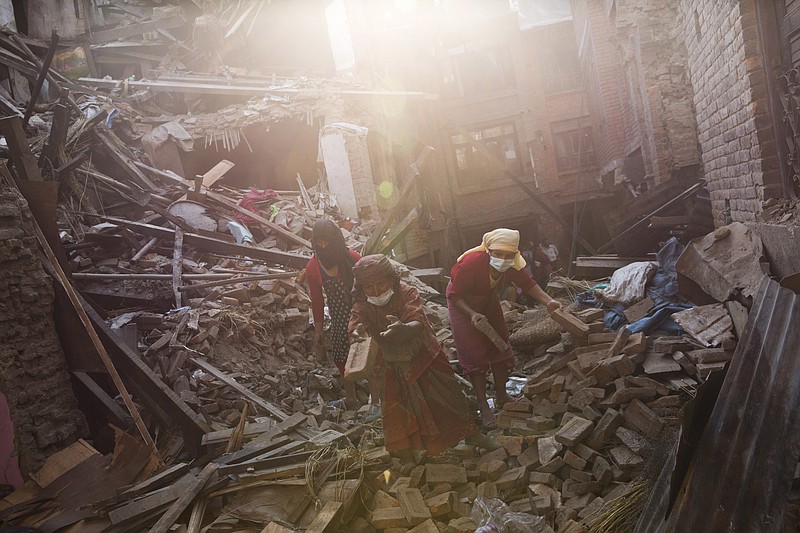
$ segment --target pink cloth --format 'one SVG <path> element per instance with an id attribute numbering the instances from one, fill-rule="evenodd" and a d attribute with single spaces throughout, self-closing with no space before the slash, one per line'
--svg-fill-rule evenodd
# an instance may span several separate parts
<path id="1" fill-rule="evenodd" d="M 455 303 L 462 299 L 471 309 L 486 316 L 492 326 L 503 339 L 508 341 L 509 335 L 500 304 L 499 295 L 506 288 L 512 284 L 527 293 L 536 283 L 525 270 L 509 269 L 500 276 L 495 287 L 491 287 L 489 282 L 490 270 L 488 252 L 475 252 L 467 255 L 454 265 L 451 271 L 451 280 L 447 288 L 448 309 L 459 362 L 466 375 L 485 373 L 491 366 L 502 365 L 509 369 L 513 369 L 513 354 L 510 348 L 501 353 L 488 338 L 472 326 L 469 317 L 456 307 Z"/>
<path id="2" fill-rule="evenodd" d="M 0 484 L 8 484 L 15 488 L 22 486 L 23 482 L 18 463 L 18 457 L 14 439 L 14 429 L 6 396 L 0 391 Z"/>
<path id="3" fill-rule="evenodd" d="M 261 201 L 278 198 L 278 194 L 274 190 L 268 189 L 261 191 L 252 187 L 245 197 L 241 199 L 238 205 L 260 216 L 261 214 L 256 204 Z M 254 220 L 241 213 L 237 213 L 235 217 L 238 221 L 246 224 L 255 222 Z"/>

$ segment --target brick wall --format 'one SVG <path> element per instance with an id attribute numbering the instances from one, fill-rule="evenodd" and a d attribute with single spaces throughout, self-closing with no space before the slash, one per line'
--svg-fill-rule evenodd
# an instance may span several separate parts
<path id="1" fill-rule="evenodd" d="M 580 169 L 580 174 L 577 178 L 582 182 L 581 190 L 597 189 L 599 172 L 597 164 L 584 164 L 566 169 L 558 167 L 551 125 L 564 121 L 581 119 L 580 125 L 583 131 L 592 135 L 596 152 L 599 139 L 591 118 L 582 79 L 578 80 L 581 85 L 560 91 L 548 90 L 543 78 L 548 75 L 548 67 L 541 52 L 548 45 L 548 41 L 557 40 L 563 37 L 574 39 L 574 31 L 572 22 L 563 22 L 543 27 L 532 29 L 523 33 L 523 41 L 526 60 L 526 84 L 529 106 L 529 113 L 525 121 L 528 142 L 532 150 L 536 169 L 536 178 L 540 192 L 549 193 L 575 186 L 576 170 Z M 565 49 L 562 54 L 562 61 L 567 62 L 575 58 L 569 56 L 576 54 L 576 50 Z"/>
<path id="2" fill-rule="evenodd" d="M 612 27 L 602 2 L 598 0 L 572 0 L 573 24 L 587 92 L 588 107 L 597 133 L 595 147 L 598 162 L 601 172 L 611 172 L 622 164 L 623 152 L 623 141 L 627 135 L 638 135 L 638 125 L 633 119 L 633 112 L 630 99 L 625 97 L 624 72 L 616 51 L 612 42 Z"/>
<path id="3" fill-rule="evenodd" d="M 86 433 L 86 423 L 83 415 L 77 408 L 61 346 L 58 339 L 53 318 L 53 294 L 52 280 L 45 274 L 37 254 L 37 244 L 27 203 L 15 190 L 5 187 L 0 189 L 0 389 L 8 399 L 21 469 L 25 473 L 35 472 L 42 465 L 46 457 L 70 444 Z"/>
<path id="4" fill-rule="evenodd" d="M 583 65 L 590 83 L 592 116 L 602 132 L 609 136 L 598 148 L 601 169 L 607 171 L 618 168 L 622 159 L 640 149 L 644 165 L 644 174 L 654 186 L 683 173 L 685 169 L 696 169 L 700 161 L 691 85 L 687 71 L 688 58 L 686 48 L 674 29 L 680 18 L 676 3 L 668 0 L 613 1 L 593 0 L 573 0 L 576 17 L 576 36 L 583 45 L 581 50 Z M 637 178 L 629 168 L 628 178 Z"/>
<path id="5" fill-rule="evenodd" d="M 764 198 L 782 195 L 775 145 L 767 110 L 765 74 L 760 56 L 754 0 L 731 1 L 722 3 L 714 0 L 680 0 L 681 34 L 688 53 L 688 70 L 693 88 L 703 166 L 711 198 L 715 224 L 720 225 L 735 221 L 755 221 Z"/>

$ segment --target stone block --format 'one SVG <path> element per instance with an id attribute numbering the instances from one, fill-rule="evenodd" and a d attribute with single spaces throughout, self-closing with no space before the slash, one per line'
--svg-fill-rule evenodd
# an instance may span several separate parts
<path id="1" fill-rule="evenodd" d="M 541 437 L 537 442 L 539 460 L 543 464 L 550 462 L 553 458 L 557 456 L 563 448 L 563 444 L 556 440 L 555 436 L 549 437 Z"/>
<path id="2" fill-rule="evenodd" d="M 383 508 L 377 509 L 371 513 L 370 522 L 375 529 L 402 528 L 408 528 L 410 525 L 403 511 L 400 507 L 387 507 Z"/>
<path id="3" fill-rule="evenodd" d="M 432 516 L 437 517 L 448 515 L 452 512 L 458 497 L 457 493 L 453 491 L 449 491 L 429 498 L 424 501 Z"/>
<path id="4" fill-rule="evenodd" d="M 413 526 L 418 525 L 425 521 L 430 519 L 432 515 L 425 503 L 419 490 L 415 488 L 408 488 L 399 490 L 398 497 L 400 507 L 409 523 Z"/>
<path id="5" fill-rule="evenodd" d="M 565 463 L 574 469 L 583 470 L 586 466 L 587 462 L 569 449 L 564 454 L 563 458 Z"/>
<path id="6" fill-rule="evenodd" d="M 580 442 L 591 434 L 593 427 L 593 423 L 581 417 L 575 417 L 571 419 L 555 433 L 555 440 L 567 446 L 573 446 Z M 540 449 L 540 457 L 542 456 Z"/>
<path id="7" fill-rule="evenodd" d="M 623 420 L 623 416 L 617 411 L 613 409 L 607 409 L 592 432 L 587 438 L 584 443 L 588 446 L 595 449 L 600 449 L 604 444 L 613 434 L 616 428 L 620 426 Z"/>
<path id="8" fill-rule="evenodd" d="M 448 483 L 455 485 L 467 482 L 467 473 L 465 468 L 457 465 L 441 464 L 426 464 L 425 478 L 427 483 Z"/>

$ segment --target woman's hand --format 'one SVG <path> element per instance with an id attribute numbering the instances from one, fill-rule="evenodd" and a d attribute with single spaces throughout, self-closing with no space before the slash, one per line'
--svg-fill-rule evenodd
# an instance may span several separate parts
<path id="1" fill-rule="evenodd" d="M 399 342 L 407 340 L 411 338 L 417 334 L 421 328 L 422 324 L 418 321 L 414 321 L 407 323 L 403 323 L 396 317 L 392 315 L 386 315 L 390 322 L 386 330 L 380 333 L 380 338 L 393 342 Z"/>
<path id="2" fill-rule="evenodd" d="M 368 335 L 363 324 L 362 323 L 358 323 L 355 328 L 350 337 L 354 340 L 361 340 L 366 339 Z"/>
<path id="3" fill-rule="evenodd" d="M 561 309 L 561 303 L 554 299 L 551 299 L 546 305 L 547 310 L 551 314 L 557 310 Z"/>

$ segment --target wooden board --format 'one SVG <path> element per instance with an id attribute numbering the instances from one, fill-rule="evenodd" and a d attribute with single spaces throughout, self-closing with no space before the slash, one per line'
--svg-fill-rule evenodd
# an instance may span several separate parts
<path id="1" fill-rule="evenodd" d="M 99 455 L 98 451 L 82 439 L 80 439 L 68 447 L 48 457 L 45 463 L 40 470 L 30 476 L 41 488 L 45 488 L 53 481 L 93 455 Z"/>

